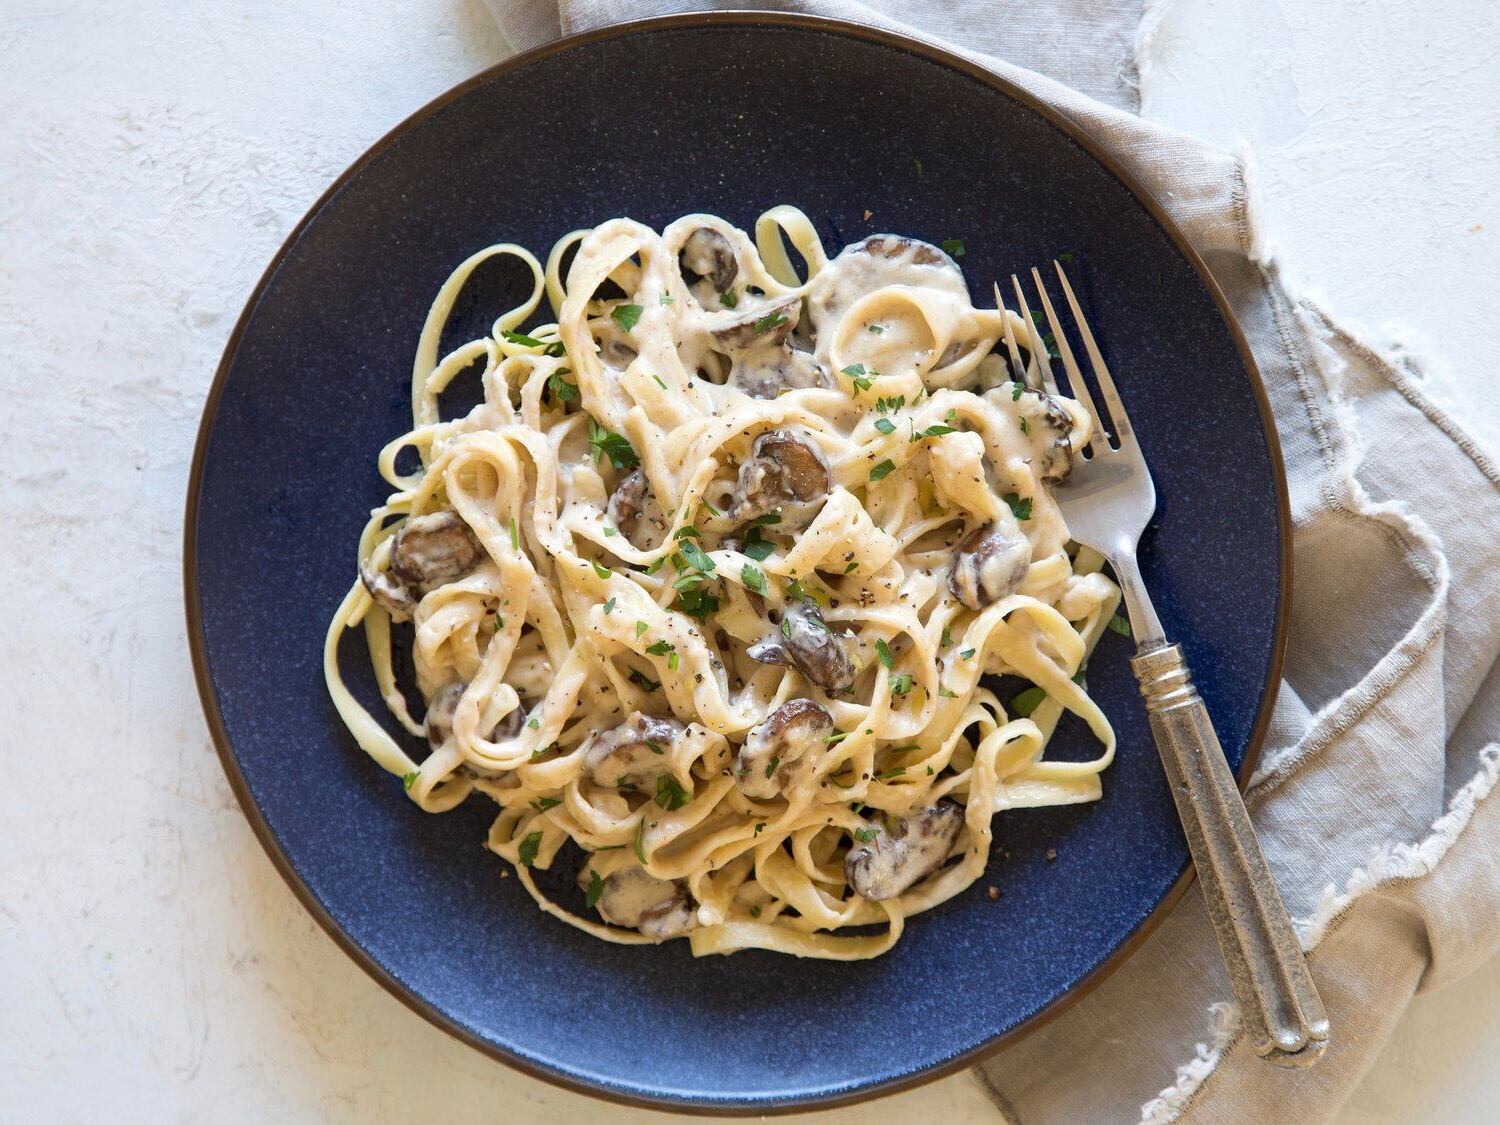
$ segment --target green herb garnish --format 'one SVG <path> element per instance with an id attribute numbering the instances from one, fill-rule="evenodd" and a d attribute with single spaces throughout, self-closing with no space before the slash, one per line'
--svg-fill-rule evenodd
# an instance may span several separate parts
<path id="1" fill-rule="evenodd" d="M 877 419 L 874 424 L 876 429 L 883 434 L 890 435 L 895 429 L 895 424 L 888 419 L 883 417 Z"/>
<path id="2" fill-rule="evenodd" d="M 1046 697 L 1046 693 L 1039 687 L 1034 686 L 1020 692 L 1010 701 L 1009 710 L 1020 717 L 1029 717 L 1035 709 Z"/>
<path id="3" fill-rule="evenodd" d="M 1112 631 L 1122 636 L 1131 637 L 1131 629 L 1128 620 L 1117 613 L 1108 620 L 1107 627 Z"/>
<path id="4" fill-rule="evenodd" d="M 747 537 L 742 549 L 742 553 L 758 562 L 762 562 L 774 552 L 775 548 L 774 543 L 764 538 L 758 527 L 754 527 Z"/>
<path id="5" fill-rule="evenodd" d="M 963 240 L 954 238 L 943 240 L 940 244 L 941 248 L 952 257 L 956 259 L 964 256 L 966 252 Z"/>
<path id="6" fill-rule="evenodd" d="M 754 321 L 752 325 L 755 334 L 761 334 L 787 323 L 787 317 L 779 311 L 775 311 Z"/>
<path id="7" fill-rule="evenodd" d="M 732 290 L 719 294 L 719 300 L 722 306 L 733 309 L 737 306 L 738 298 L 737 294 Z"/>
<path id="8" fill-rule="evenodd" d="M 614 307 L 609 315 L 616 321 L 624 331 L 629 332 L 634 328 L 644 311 L 642 306 L 635 304 L 625 304 Z"/>
<path id="9" fill-rule="evenodd" d="M 888 458 L 881 461 L 872 468 L 869 473 L 869 480 L 872 482 L 877 482 L 883 479 L 895 470 L 896 466 L 892 460 Z"/>
<path id="10" fill-rule="evenodd" d="M 564 380 L 559 372 L 555 372 L 547 379 L 547 387 L 549 391 L 558 402 L 563 403 L 579 398 L 579 390 L 575 385 Z"/>
<path id="11" fill-rule="evenodd" d="M 879 834 L 879 828 L 862 828 L 855 831 L 854 835 L 857 840 L 862 843 L 868 843 L 874 840 Z"/>
<path id="12" fill-rule="evenodd" d="M 590 882 L 586 892 L 585 903 L 590 909 L 596 905 L 602 895 L 604 883 L 597 871 L 590 870 Z"/>
<path id="13" fill-rule="evenodd" d="M 655 798 L 656 803 L 668 811 L 674 811 L 686 805 L 691 799 L 691 793 L 685 788 L 671 775 L 663 775 L 658 779 L 657 790 Z"/>
<path id="14" fill-rule="evenodd" d="M 756 567 L 750 564 L 745 564 L 741 571 L 741 579 L 745 587 L 763 595 L 767 592 L 767 588 L 765 575 Z"/>
<path id="15" fill-rule="evenodd" d="M 645 692 L 649 693 L 654 692 L 660 688 L 660 683 L 652 680 L 645 676 L 637 670 L 632 670 L 629 674 L 628 678 Z"/>
<path id="16" fill-rule="evenodd" d="M 402 776 L 403 789 L 409 792 L 413 785 L 419 777 L 419 771 L 411 771 Z"/>
<path id="17" fill-rule="evenodd" d="M 593 448 L 596 464 L 602 456 L 607 456 L 615 469 L 630 469 L 639 465 L 639 459 L 628 440 L 624 436 L 605 429 L 590 416 L 588 444 Z"/>
<path id="18" fill-rule="evenodd" d="M 1033 498 L 1021 499 L 1017 493 L 1010 492 L 1004 494 L 1003 498 L 1017 520 L 1028 520 L 1032 517 Z"/>
<path id="19" fill-rule="evenodd" d="M 893 668 L 893 657 L 887 643 L 884 639 L 877 639 L 875 642 L 875 647 L 881 663 L 888 669 Z"/>
<path id="20" fill-rule="evenodd" d="M 609 615 L 613 610 L 616 604 L 616 597 L 611 597 L 603 604 L 603 611 L 605 615 Z"/>
<path id="21" fill-rule="evenodd" d="M 896 697 L 907 695 L 912 686 L 912 676 L 908 673 L 902 673 L 891 678 L 890 687 L 891 694 Z"/>
<path id="22" fill-rule="evenodd" d="M 529 868 L 533 866 L 543 835 L 540 831 L 525 836 L 518 849 L 519 859 L 522 865 Z"/>
<path id="23" fill-rule="evenodd" d="M 540 813 L 557 806 L 561 803 L 560 799 L 549 797 L 541 797 L 530 802 L 531 807 Z"/>
<path id="24" fill-rule="evenodd" d="M 652 655 L 663 656 L 675 651 L 675 646 L 664 640 L 660 640 L 647 647 L 646 652 Z"/>
<path id="25" fill-rule="evenodd" d="M 603 566 L 596 562 L 592 562 L 591 564 L 596 576 L 603 580 L 610 578 L 613 572 L 608 568 Z"/>

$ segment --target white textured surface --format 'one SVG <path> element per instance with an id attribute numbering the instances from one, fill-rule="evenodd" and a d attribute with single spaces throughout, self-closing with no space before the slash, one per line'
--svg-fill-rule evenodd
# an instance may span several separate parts
<path id="1" fill-rule="evenodd" d="M 0 658 L 12 783 L 0 789 L 0 988 L 0 1104 L 18 1120 L 412 1120 L 443 1106 L 445 1120 L 628 1121 L 653 1116 L 600 1105 L 509 1072 L 429 1028 L 350 964 L 299 909 L 240 818 L 209 747 L 193 691 L 179 603 L 178 532 L 192 432 L 223 341 L 266 260 L 326 183 L 399 118 L 505 52 L 476 0 L 253 4 L 206 0 L 177 13 L 141 0 L 75 8 L 10 0 L 0 8 L 0 350 L 8 438 L 0 462 L 11 519 L 0 556 L 19 576 Z M 1500 386 L 1487 369 L 1500 294 L 1500 15 L 1478 0 L 1334 0 L 1318 5 L 1182 0 L 1167 11 L 1145 101 L 1148 114 L 1228 144 L 1247 139 L 1257 156 L 1264 224 L 1294 274 L 1344 316 L 1410 325 L 1428 353 L 1450 362 L 1433 377 L 1476 431 L 1500 447 Z M 1418 1000 L 1389 1051 L 1346 1108 L 1346 1122 L 1491 1120 L 1500 1098 L 1500 964 L 1457 988 Z M 816 1122 L 985 1121 L 988 1106 L 962 1076 L 870 1106 L 808 1117 Z"/>

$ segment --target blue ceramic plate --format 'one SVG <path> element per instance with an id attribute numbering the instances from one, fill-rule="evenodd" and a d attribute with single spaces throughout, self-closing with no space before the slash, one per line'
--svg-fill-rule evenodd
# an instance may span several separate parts
<path id="1" fill-rule="evenodd" d="M 753 952 L 694 961 L 684 941 L 648 948 L 606 945 L 544 915 L 480 844 L 494 807 L 480 798 L 445 816 L 426 816 L 348 738 L 324 692 L 319 659 L 325 625 L 352 577 L 355 540 L 367 511 L 385 495 L 373 461 L 383 443 L 407 428 L 410 363 L 422 317 L 448 270 L 479 246 L 508 239 L 544 252 L 561 233 L 624 213 L 653 226 L 704 209 L 747 227 L 769 205 L 791 202 L 813 216 L 831 250 L 878 230 L 965 242 L 964 270 L 981 301 L 992 280 L 1067 251 L 1092 321 L 1126 394 L 1162 500 L 1142 546 L 1142 566 L 1169 634 L 1186 645 L 1231 763 L 1244 771 L 1258 748 L 1280 659 L 1287 591 L 1287 500 L 1263 393 L 1223 299 L 1161 211 L 1074 125 L 996 77 L 940 51 L 884 33 L 798 17 L 729 15 L 668 18 L 572 39 L 502 64 L 442 97 L 396 129 L 342 176 L 295 231 L 263 278 L 232 336 L 202 420 L 187 511 L 186 574 L 189 629 L 204 707 L 230 781 L 271 856 L 319 922 L 380 982 L 429 1019 L 484 1051 L 542 1077 L 609 1097 L 668 1108 L 752 1112 L 853 1100 L 946 1073 L 1038 1022 L 1121 961 L 1186 884 L 1187 852 L 1119 638 L 1109 634 L 1091 664 L 1089 685 L 1119 731 L 1120 748 L 1099 804 L 1003 814 L 989 872 L 973 889 L 912 922 L 894 950 L 878 960 L 843 965 Z M 503 270 L 479 278 L 455 313 L 449 339 L 473 338 L 530 283 Z M 378 703 L 357 635 L 346 643 L 346 673 L 369 706 Z M 1093 753 L 1080 727 L 1065 726 L 1054 746 L 1061 755 Z"/>

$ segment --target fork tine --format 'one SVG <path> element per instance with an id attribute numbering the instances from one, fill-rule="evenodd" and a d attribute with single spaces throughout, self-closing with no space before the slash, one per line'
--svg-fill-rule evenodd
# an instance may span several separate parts
<path id="1" fill-rule="evenodd" d="M 1031 389 L 1037 389 L 1028 367 L 1023 366 L 1011 322 L 1011 312 L 1004 304 L 998 282 L 994 282 L 993 287 L 996 306 L 1002 317 L 1004 337 L 1010 356 L 1013 372 L 1019 373 L 1019 382 Z"/>
<path id="2" fill-rule="evenodd" d="M 1107 436 L 1089 390 L 1064 332 L 1061 319 L 1057 316 L 1039 271 L 1033 266 L 1031 273 L 1049 322 L 1052 326 L 1054 339 L 1068 377 L 1073 396 L 1083 404 L 1093 423 L 1088 445 L 1094 455 L 1108 450 Z"/>
<path id="3" fill-rule="evenodd" d="M 1046 349 L 1041 340 L 1023 290 L 1017 276 L 1012 274 L 1011 279 L 1021 310 L 1022 319 L 1027 332 L 1027 346 L 1040 373 L 1042 389 L 1054 396 L 1060 395 L 1052 374 L 1050 362 Z"/>
<path id="4" fill-rule="evenodd" d="M 1124 406 L 1086 319 L 1081 309 L 1061 264 L 1054 259 L 1053 263 L 1063 288 L 1093 370 L 1099 384 L 1106 407 L 1110 415 L 1112 432 L 1121 444 L 1133 439 L 1133 430 Z"/>

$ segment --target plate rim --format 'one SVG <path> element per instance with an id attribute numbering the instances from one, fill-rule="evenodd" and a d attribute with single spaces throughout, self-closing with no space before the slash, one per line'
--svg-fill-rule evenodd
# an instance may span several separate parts
<path id="1" fill-rule="evenodd" d="M 1161 900 L 1116 949 L 1072 986 L 1015 1027 L 938 1064 L 859 1087 L 823 1094 L 728 1102 L 711 1098 L 647 1096 L 540 1064 L 476 1034 L 385 969 L 339 924 L 298 874 L 254 800 L 228 738 L 209 669 L 198 582 L 197 523 L 208 448 L 223 391 L 247 324 L 279 269 L 310 223 L 350 180 L 416 126 L 476 88 L 500 76 L 563 52 L 598 42 L 665 30 L 735 27 L 787 28 L 835 35 L 902 50 L 975 79 L 1037 113 L 1079 145 L 1136 198 L 1199 277 L 1229 331 L 1252 390 L 1272 466 L 1280 541 L 1278 604 L 1271 659 L 1237 779 L 1243 793 L 1256 768 L 1277 697 L 1289 632 L 1292 588 L 1291 514 L 1285 463 L 1265 384 L 1242 328 L 1228 300 L 1203 259 L 1153 193 L 1083 125 L 1050 102 L 963 55 L 925 39 L 854 21 L 788 12 L 723 10 L 648 17 L 575 33 L 517 53 L 455 85 L 412 112 L 370 145 L 322 192 L 287 235 L 253 287 L 227 341 L 206 398 L 194 444 L 184 510 L 183 569 L 185 615 L 194 678 L 210 737 L 237 803 L 259 843 L 300 904 L 349 958 L 406 1007 L 464 1044 L 527 1075 L 572 1092 L 628 1106 L 676 1113 L 736 1117 L 777 1115 L 856 1104 L 923 1085 L 978 1063 L 1045 1025 L 1094 990 L 1141 948 L 1192 884 L 1196 872 L 1190 859 Z"/>

